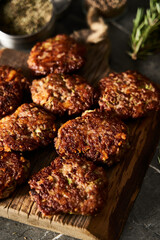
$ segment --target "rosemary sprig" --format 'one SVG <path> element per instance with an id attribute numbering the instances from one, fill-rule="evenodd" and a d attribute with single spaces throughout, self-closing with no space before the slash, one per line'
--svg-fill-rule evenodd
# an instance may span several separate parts
<path id="1" fill-rule="evenodd" d="M 144 9 L 140 8 L 138 8 L 137 12 L 136 17 L 133 21 L 133 31 L 132 31 L 130 44 L 131 48 L 131 52 L 129 52 L 129 55 L 135 60 L 138 58 L 143 58 L 147 55 L 151 55 L 152 54 L 156 51 L 160 50 L 160 1 L 158 0 L 150 0 L 150 8 L 145 11 Z"/>

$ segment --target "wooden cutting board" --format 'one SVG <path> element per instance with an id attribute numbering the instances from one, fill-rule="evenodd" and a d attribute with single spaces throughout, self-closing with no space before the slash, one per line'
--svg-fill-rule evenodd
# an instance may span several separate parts
<path id="1" fill-rule="evenodd" d="M 17 221 L 53 231 L 61 232 L 74 237 L 86 240 L 92 239 L 111 240 L 118 240 L 128 216 L 130 210 L 140 189 L 145 173 L 152 158 L 160 136 L 160 113 L 152 113 L 152 115 L 136 120 L 131 120 L 126 122 L 130 129 L 131 136 L 130 141 L 130 147 L 121 162 L 110 168 L 106 168 L 109 184 L 108 198 L 106 202 L 105 207 L 98 215 L 93 217 L 64 214 L 54 216 L 50 218 L 42 216 L 38 210 L 36 204 L 31 201 L 28 193 L 29 189 L 27 183 L 20 187 L 18 187 L 11 197 L 0 202 L 0 215 Z M 109 69 L 108 62 L 109 46 L 107 40 L 95 45 L 92 44 L 88 45 L 89 50 L 88 51 L 87 61 L 85 66 L 81 73 L 84 75 L 91 84 L 96 85 L 97 81 L 108 73 Z M 43 149 L 39 149 L 33 152 L 25 153 L 26 157 L 31 161 L 31 175 L 50 163 L 50 161 L 55 158 L 56 154 L 53 143 L 49 145 L 49 146 Z M 5 49 L 1 52 L 0 61 L 0 65 L 5 64 L 15 67 L 20 67 L 25 75 L 31 78 L 31 74 L 27 68 L 26 60 L 28 56 L 28 53 Z"/>

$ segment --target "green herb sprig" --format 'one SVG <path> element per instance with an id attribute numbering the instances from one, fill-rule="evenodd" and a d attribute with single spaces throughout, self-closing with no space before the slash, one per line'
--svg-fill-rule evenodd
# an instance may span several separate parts
<path id="1" fill-rule="evenodd" d="M 138 58 L 143 58 L 148 55 L 150 55 L 159 50 L 160 50 L 160 0 L 150 0 L 150 8 L 145 11 L 144 9 L 140 8 L 138 8 L 137 12 L 136 17 L 133 22 L 133 30 L 131 36 L 130 47 L 131 45 L 131 50 L 128 54 L 135 60 Z"/>

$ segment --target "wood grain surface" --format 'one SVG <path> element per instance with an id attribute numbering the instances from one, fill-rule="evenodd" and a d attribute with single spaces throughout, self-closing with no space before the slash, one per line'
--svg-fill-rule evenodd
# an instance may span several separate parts
<path id="1" fill-rule="evenodd" d="M 130 146 L 128 150 L 125 154 L 121 162 L 110 168 L 106 168 L 109 184 L 108 198 L 105 207 L 98 215 L 93 217 L 73 215 L 66 214 L 56 215 L 51 218 L 45 217 L 38 211 L 36 204 L 31 201 L 28 193 L 29 189 L 27 184 L 17 188 L 10 198 L 0 201 L 0 215 L 11 219 L 35 226 L 67 234 L 82 239 L 86 239 L 117 240 L 119 237 L 126 221 L 130 210 L 139 191 L 146 171 L 148 167 L 149 163 L 152 158 L 160 136 L 160 113 L 153 113 L 141 119 L 127 121 L 126 123 L 129 127 L 130 135 Z M 88 45 L 88 52 L 86 64 L 81 72 L 92 85 L 96 85 L 97 81 L 108 73 L 109 69 L 108 61 L 109 51 L 109 45 L 107 40 L 95 45 L 94 44 Z M 55 158 L 56 154 L 53 143 L 48 146 L 49 147 L 38 149 L 32 152 L 25 153 L 25 157 L 31 161 L 31 175 L 50 163 Z M 14 50 L 4 49 L 0 56 L 0 65 L 5 64 L 20 68 L 22 68 L 23 73 L 30 78 L 32 78 L 31 74 L 27 68 L 26 60 L 28 56 L 28 54 L 24 52 L 19 52 Z"/>

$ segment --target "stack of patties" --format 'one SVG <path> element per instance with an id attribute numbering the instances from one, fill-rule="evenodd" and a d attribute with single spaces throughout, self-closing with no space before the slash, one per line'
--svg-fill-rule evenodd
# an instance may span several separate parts
<path id="1" fill-rule="evenodd" d="M 64 124 L 61 127 L 58 131 L 58 135 L 55 141 L 55 145 L 57 152 L 60 156 L 55 159 L 51 164 L 51 165 L 43 169 L 32 177 L 29 182 L 31 189 L 30 194 L 32 199 L 37 203 L 40 210 L 46 215 L 52 215 L 56 213 L 72 213 L 86 215 L 95 214 L 102 209 L 107 198 L 108 184 L 106 174 L 103 167 L 95 165 L 99 162 L 105 163 L 109 166 L 120 160 L 120 158 L 127 144 L 128 139 L 127 128 L 119 119 L 99 111 L 100 110 L 94 110 L 90 111 L 86 111 L 82 116 L 68 121 Z"/>
<path id="2" fill-rule="evenodd" d="M 34 74 L 40 77 L 33 81 L 30 87 L 33 103 L 25 103 L 18 107 L 17 103 L 11 104 L 12 100 L 7 104 L 15 110 L 11 115 L 7 115 L 13 111 L 4 112 L 1 106 L 0 112 L 3 112 L 0 122 L 0 149 L 1 159 L 7 159 L 0 162 L 0 173 L 3 177 L 0 183 L 0 192 L 2 197 L 7 197 L 9 192 L 12 192 L 16 185 L 22 182 L 27 175 L 26 173 L 29 166 L 28 162 L 22 157 L 21 153 L 14 153 L 11 151 L 31 151 L 39 147 L 48 145 L 50 143 L 55 142 L 55 148 L 59 156 L 51 162 L 49 166 L 42 169 L 37 173 L 33 175 L 29 182 L 31 190 L 30 193 L 32 200 L 36 202 L 41 212 L 46 215 L 52 215 L 58 213 L 64 213 L 88 215 L 95 214 L 102 209 L 107 199 L 108 187 L 108 183 L 104 167 L 114 165 L 122 159 L 125 151 L 128 147 L 129 137 L 128 128 L 124 122 L 120 119 L 135 118 L 143 116 L 152 110 L 159 110 L 160 104 L 159 90 L 147 79 L 139 73 L 129 71 L 117 74 L 113 73 L 99 81 L 99 102 L 100 109 L 88 110 L 94 108 L 97 101 L 97 92 L 93 87 L 89 85 L 85 79 L 77 74 L 78 69 L 82 67 L 85 61 L 85 46 L 66 35 L 56 35 L 58 36 L 36 44 L 32 49 L 28 61 L 28 65 Z M 56 139 L 56 120 L 55 116 L 62 119 L 63 115 L 68 116 L 72 116 L 72 120 L 69 120 L 60 127 Z M 25 81 L 18 81 L 19 90 L 23 88 Z M 14 92 L 19 100 L 18 90 Z M 12 90 L 10 96 L 14 95 Z M 9 78 L 14 74 L 9 74 Z M 13 166 L 11 171 L 11 163 Z"/>
<path id="3" fill-rule="evenodd" d="M 69 116 L 78 114 L 90 108 L 94 103 L 97 96 L 94 89 L 88 84 L 84 78 L 74 73 L 84 64 L 84 57 L 85 47 L 66 35 L 59 35 L 54 38 L 35 45 L 31 51 L 28 61 L 29 66 L 36 75 L 48 75 L 40 79 L 34 80 L 31 87 L 31 93 L 33 102 L 54 114 L 58 116 L 67 115 Z M 102 167 L 98 167 L 93 163 L 84 157 L 74 156 L 69 156 L 65 157 L 57 157 L 52 163 L 33 176 L 29 182 L 31 189 L 30 193 L 33 200 L 37 202 L 39 209 L 46 215 L 52 215 L 57 213 L 94 214 L 99 211 L 102 207 L 105 201 L 107 193 L 106 189 L 107 185 L 106 175 Z M 72 71 L 74 75 L 69 75 Z"/>
<path id="4" fill-rule="evenodd" d="M 35 149 L 41 146 L 45 146 L 49 144 L 55 135 L 55 118 L 44 110 L 37 106 L 33 103 L 27 104 L 27 103 L 20 106 L 15 112 L 10 115 L 5 117 L 0 120 L 0 198 L 5 198 L 9 196 L 15 189 L 17 185 L 23 183 L 26 179 L 28 175 L 30 166 L 29 161 L 24 158 L 21 153 L 24 151 L 30 151 Z"/>
<path id="5" fill-rule="evenodd" d="M 85 215 L 97 213 L 103 206 L 107 197 L 107 181 L 106 174 L 102 166 L 98 166 L 97 163 L 101 163 L 110 166 L 115 162 L 119 161 L 128 143 L 128 135 L 126 125 L 120 120 L 113 116 L 97 110 L 88 110 L 96 103 L 97 94 L 95 90 L 80 76 L 76 74 L 71 75 L 67 74 L 78 69 L 77 59 L 80 59 L 79 66 L 84 62 L 84 48 L 69 37 L 63 35 L 59 35 L 54 38 L 35 45 L 31 51 L 28 61 L 29 66 L 35 74 L 42 75 L 49 74 L 43 78 L 34 80 L 31 87 L 31 93 L 33 102 L 58 116 L 66 114 L 70 116 L 84 112 L 81 117 L 70 120 L 62 125 L 55 140 L 55 146 L 56 150 L 59 155 L 51 164 L 34 175 L 29 182 L 31 189 L 30 193 L 31 197 L 38 205 L 40 211 L 47 215 L 52 215 L 56 213 L 72 213 Z"/>
<path id="6" fill-rule="evenodd" d="M 24 77 L 20 71 L 13 68 L 9 66 L 0 66 L 0 199 L 5 198 L 9 196 L 15 190 L 16 186 L 22 183 L 27 179 L 29 172 L 30 165 L 29 161 L 25 159 L 22 155 L 22 151 L 30 151 L 35 149 L 41 146 L 45 146 L 51 142 L 55 136 L 56 129 L 55 128 L 55 118 L 52 114 L 48 113 L 43 109 L 33 103 L 28 103 L 22 104 L 23 100 L 26 96 L 29 89 L 30 82 Z"/>
<path id="7" fill-rule="evenodd" d="M 38 205 L 40 211 L 46 215 L 52 215 L 56 213 L 72 213 L 85 215 L 92 214 L 96 214 L 104 205 L 106 201 L 108 188 L 106 174 L 103 169 L 104 165 L 111 166 L 123 158 L 125 150 L 128 149 L 128 127 L 119 119 L 143 116 L 152 110 L 159 110 L 159 90 L 147 79 L 139 73 L 128 71 L 120 74 L 113 73 L 99 82 L 100 89 L 99 104 L 102 109 L 89 110 L 85 111 L 81 116 L 68 121 L 61 126 L 55 139 L 55 146 L 56 150 L 59 155 L 49 166 L 41 170 L 39 173 L 35 174 L 29 182 L 31 189 L 30 193 L 31 197 Z M 55 102 L 48 104 L 48 110 L 60 115 L 63 113 L 52 108 Z M 41 106 L 47 106 L 47 102 L 42 99 L 38 101 Z M 60 101 L 56 105 L 62 106 L 65 101 Z M 41 85 L 44 89 L 44 81 L 48 79 L 46 77 Z M 32 92 L 32 98 L 36 90 L 36 87 Z M 40 84 L 38 85 L 37 95 L 40 91 L 39 88 Z M 63 92 L 60 87 L 61 94 L 63 99 Z M 66 100 L 66 95 L 64 92 L 64 97 Z M 58 92 L 57 87 L 55 92 Z"/>
<path id="8" fill-rule="evenodd" d="M 21 104 L 24 96 L 24 91 L 29 89 L 29 81 L 24 77 L 20 71 L 13 68 L 9 66 L 0 66 L 0 122 L 3 121 L 4 117 L 14 112 L 17 107 Z M 20 153 L 7 152 L 3 151 L 2 144 L 0 142 L 0 199 L 6 198 L 15 190 L 16 186 L 22 183 L 27 179 L 29 172 L 30 162 L 23 157 Z M 2 137 L 3 131 L 0 125 L 0 134 Z"/>

